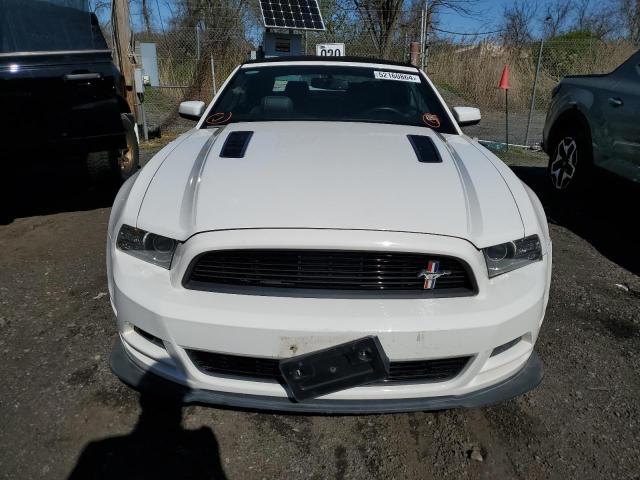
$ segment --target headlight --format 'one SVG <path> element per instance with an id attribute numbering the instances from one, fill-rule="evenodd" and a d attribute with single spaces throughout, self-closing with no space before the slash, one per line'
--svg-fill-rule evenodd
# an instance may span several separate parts
<path id="1" fill-rule="evenodd" d="M 164 268 L 169 269 L 178 241 L 123 224 L 118 234 L 117 240 L 116 244 L 117 248 L 131 255 Z"/>
<path id="2" fill-rule="evenodd" d="M 542 250 L 540 241 L 538 235 L 533 235 L 521 239 L 493 246 L 483 249 L 488 271 L 489 278 L 511 271 L 542 259 Z"/>

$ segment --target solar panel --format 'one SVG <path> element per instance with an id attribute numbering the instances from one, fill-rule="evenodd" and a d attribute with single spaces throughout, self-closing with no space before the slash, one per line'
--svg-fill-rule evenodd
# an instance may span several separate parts
<path id="1" fill-rule="evenodd" d="M 260 4 L 262 12 L 265 27 L 270 28 L 281 28 L 311 30 L 325 30 L 324 24 L 317 0 L 260 0 Z"/>

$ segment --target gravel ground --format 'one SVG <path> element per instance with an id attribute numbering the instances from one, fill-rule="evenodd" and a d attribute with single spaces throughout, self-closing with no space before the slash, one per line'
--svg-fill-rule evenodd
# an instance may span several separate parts
<path id="1" fill-rule="evenodd" d="M 122 384 L 109 372 L 108 355 L 117 335 L 107 293 L 104 251 L 106 228 L 113 193 L 80 188 L 81 178 L 70 175 L 20 187 L 19 205 L 13 209 L 15 219 L 0 227 L 0 379 L 0 477 L 14 479 L 49 478 L 94 478 L 86 472 L 103 472 L 107 478 L 143 478 L 140 472 L 153 473 L 154 478 L 226 478 L 235 479 L 292 478 L 475 478 L 567 479 L 640 478 L 637 464 L 640 447 L 640 359 L 640 254 L 627 206 L 637 205 L 637 190 L 611 183 L 595 197 L 565 208 L 551 203 L 544 188 L 544 156 L 504 154 L 516 172 L 540 194 L 548 211 L 554 245 L 554 272 L 550 302 L 537 347 L 545 368 L 545 378 L 539 388 L 522 397 L 488 408 L 421 413 L 344 417 L 276 415 L 170 404 L 143 397 Z"/>

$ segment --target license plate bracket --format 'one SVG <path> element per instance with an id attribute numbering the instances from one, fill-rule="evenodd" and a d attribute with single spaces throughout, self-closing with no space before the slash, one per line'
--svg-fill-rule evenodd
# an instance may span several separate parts
<path id="1" fill-rule="evenodd" d="M 385 379 L 389 372 L 389 361 L 385 354 L 380 342 L 376 336 L 369 336 L 324 349 L 281 360 L 279 364 L 280 370 L 293 397 L 297 402 L 317 397 L 338 391 Z"/>

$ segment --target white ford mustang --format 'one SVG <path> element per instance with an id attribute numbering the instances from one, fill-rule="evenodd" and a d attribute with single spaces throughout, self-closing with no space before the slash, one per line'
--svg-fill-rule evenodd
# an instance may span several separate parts
<path id="1" fill-rule="evenodd" d="M 479 111 L 468 107 L 449 110 L 425 74 L 410 65 L 359 59 L 329 60 L 314 57 L 251 61 L 237 67 L 208 107 L 201 102 L 184 102 L 179 113 L 198 120 L 197 126 L 162 149 L 137 175 L 126 182 L 115 200 L 109 224 L 107 252 L 109 290 L 120 336 L 110 359 L 114 372 L 132 387 L 178 392 L 183 400 L 249 408 L 336 413 L 355 413 L 423 410 L 484 405 L 524 393 L 539 384 L 543 372 L 534 348 L 548 300 L 551 271 L 551 245 L 544 211 L 536 195 L 495 156 L 462 133 L 459 126 L 479 121 Z"/>

